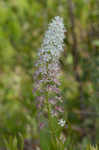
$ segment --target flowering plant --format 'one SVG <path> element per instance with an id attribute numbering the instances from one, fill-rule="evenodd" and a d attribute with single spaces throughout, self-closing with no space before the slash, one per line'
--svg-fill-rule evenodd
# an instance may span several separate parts
<path id="1" fill-rule="evenodd" d="M 38 60 L 36 64 L 37 69 L 36 70 L 34 77 L 35 81 L 35 89 L 38 93 L 36 99 L 36 104 L 39 111 L 39 117 L 42 118 L 42 116 L 47 116 L 44 118 L 48 118 L 48 124 L 52 131 L 52 133 L 54 133 L 53 130 L 53 124 L 52 126 L 53 118 L 56 120 L 58 126 L 63 127 L 65 126 L 65 120 L 63 119 L 63 115 L 62 115 L 64 111 L 63 106 L 63 101 L 61 96 L 61 92 L 59 87 L 60 85 L 59 78 L 61 71 L 60 73 L 59 59 L 61 55 L 61 52 L 63 52 L 63 48 L 64 44 L 63 43 L 65 35 L 64 36 L 65 30 L 62 17 L 56 16 L 49 25 L 48 29 L 45 34 L 43 42 L 41 46 L 41 48 L 38 53 Z M 40 124 L 40 128 L 42 128 L 45 124 L 45 122 L 41 122 Z M 53 134 L 54 140 L 55 138 L 56 140 L 55 134 Z"/>

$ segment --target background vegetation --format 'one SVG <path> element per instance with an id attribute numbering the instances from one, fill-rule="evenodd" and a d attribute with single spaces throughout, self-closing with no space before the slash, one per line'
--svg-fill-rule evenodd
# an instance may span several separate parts
<path id="1" fill-rule="evenodd" d="M 99 75 L 99 9 L 99 0 L 0 0 L 0 146 L 2 150 L 5 146 L 5 140 L 10 141 L 14 139 L 14 143 L 16 143 L 16 136 L 20 145 L 20 137 L 23 138 L 25 150 L 31 149 L 39 149 L 40 143 L 43 150 L 48 150 L 48 135 L 44 132 L 40 133 L 40 138 L 37 130 L 36 113 L 36 109 L 34 103 L 35 100 L 33 96 L 33 74 L 35 70 L 34 67 L 37 52 L 40 47 L 43 37 L 44 33 L 47 28 L 49 21 L 55 16 L 59 16 L 63 17 L 65 26 L 67 30 L 65 42 L 64 54 L 60 60 L 61 67 L 63 74 L 61 78 L 61 88 L 64 99 L 65 105 L 65 111 L 67 118 L 71 125 L 72 130 L 71 134 L 67 129 L 63 131 L 64 135 L 67 139 L 67 149 L 80 150 L 80 149 L 84 150 L 87 144 L 99 144 Z"/>

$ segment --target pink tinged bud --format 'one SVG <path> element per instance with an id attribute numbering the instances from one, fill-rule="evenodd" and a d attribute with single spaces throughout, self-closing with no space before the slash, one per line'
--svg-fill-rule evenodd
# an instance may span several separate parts
<path id="1" fill-rule="evenodd" d="M 51 113 L 52 117 L 57 117 L 58 116 L 58 112 L 57 112 L 54 110 L 52 110 Z"/>
<path id="2" fill-rule="evenodd" d="M 58 102 L 54 99 L 49 99 L 49 103 L 53 105 L 54 105 Z"/>
<path id="3" fill-rule="evenodd" d="M 62 97 L 60 96 L 61 97 L 56 96 L 56 98 L 59 102 L 63 103 Z"/>
<path id="4" fill-rule="evenodd" d="M 36 104 L 37 108 L 41 108 L 42 104 L 43 106 L 44 97 L 42 96 L 37 96 L 37 100 L 36 98 L 37 102 L 37 106 Z"/>
<path id="5" fill-rule="evenodd" d="M 58 81 L 56 78 L 52 80 L 58 85 L 60 85 L 59 79 Z"/>
<path id="6" fill-rule="evenodd" d="M 56 106 L 55 109 L 60 112 L 63 113 L 65 111 L 60 107 Z"/>
<path id="7" fill-rule="evenodd" d="M 61 92 L 60 91 L 59 88 L 58 88 L 54 86 L 49 86 L 48 89 L 49 91 L 57 93 L 57 94 Z"/>
<path id="8" fill-rule="evenodd" d="M 44 96 L 38 96 L 37 99 L 38 100 L 41 102 L 44 100 Z"/>
<path id="9" fill-rule="evenodd" d="M 53 88 L 53 91 L 57 93 L 57 94 L 61 91 L 57 88 Z"/>
<path id="10" fill-rule="evenodd" d="M 40 123 L 39 127 L 40 127 L 41 130 L 43 128 L 45 124 L 44 123 Z"/>
<path id="11" fill-rule="evenodd" d="M 40 103 L 36 105 L 37 108 L 41 108 L 41 104 Z"/>
<path id="12" fill-rule="evenodd" d="M 37 88 L 34 88 L 32 91 L 32 93 L 35 93 L 37 90 Z"/>

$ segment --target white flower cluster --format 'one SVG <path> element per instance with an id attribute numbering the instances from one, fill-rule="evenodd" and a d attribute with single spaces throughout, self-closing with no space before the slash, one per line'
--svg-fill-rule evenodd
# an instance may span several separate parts
<path id="1" fill-rule="evenodd" d="M 65 36 L 64 35 L 65 30 L 63 22 L 63 19 L 61 17 L 57 16 L 56 16 L 49 25 L 48 29 L 45 34 L 44 38 L 43 43 L 40 50 L 38 55 L 39 55 L 40 58 L 39 63 L 41 64 L 43 62 L 49 62 L 52 58 L 55 61 L 57 61 L 58 58 L 59 60 L 60 54 L 63 50 L 63 41 Z"/>
<path id="2" fill-rule="evenodd" d="M 58 17 L 55 17 L 49 25 L 48 29 L 45 34 L 44 39 L 38 54 L 38 61 L 36 65 L 37 67 L 37 69 L 34 76 L 35 82 L 35 90 L 38 91 L 39 91 L 39 95 L 37 99 L 37 106 L 39 109 L 41 115 L 41 111 L 46 111 L 46 109 L 42 109 L 45 103 L 46 95 L 45 93 L 47 92 L 49 96 L 48 99 L 49 104 L 50 102 L 51 110 L 51 115 L 60 118 L 59 115 L 59 114 L 61 115 L 64 111 L 63 107 L 62 109 L 62 104 L 61 93 L 59 87 L 60 84 L 59 79 L 60 74 L 59 57 L 61 56 L 61 52 L 63 52 L 63 48 L 64 44 L 63 44 L 65 36 L 65 30 L 63 22 L 63 20 L 61 17 L 57 16 Z M 60 120 L 59 123 L 62 127 L 66 123 L 62 120 Z M 54 94 L 55 96 L 55 97 L 53 96 Z"/>
<path id="3" fill-rule="evenodd" d="M 58 119 L 58 123 L 61 127 L 65 127 L 64 126 L 66 122 L 65 120 L 61 119 L 59 121 Z"/>

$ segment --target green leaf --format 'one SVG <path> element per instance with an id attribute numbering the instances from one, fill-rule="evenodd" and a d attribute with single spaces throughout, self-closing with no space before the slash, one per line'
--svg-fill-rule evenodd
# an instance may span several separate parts
<path id="1" fill-rule="evenodd" d="M 21 133 L 19 133 L 19 137 L 21 142 L 20 146 L 20 150 L 23 150 L 24 148 L 24 139 Z"/>
<path id="2" fill-rule="evenodd" d="M 16 136 L 13 140 L 13 150 L 17 150 L 17 139 Z"/>

